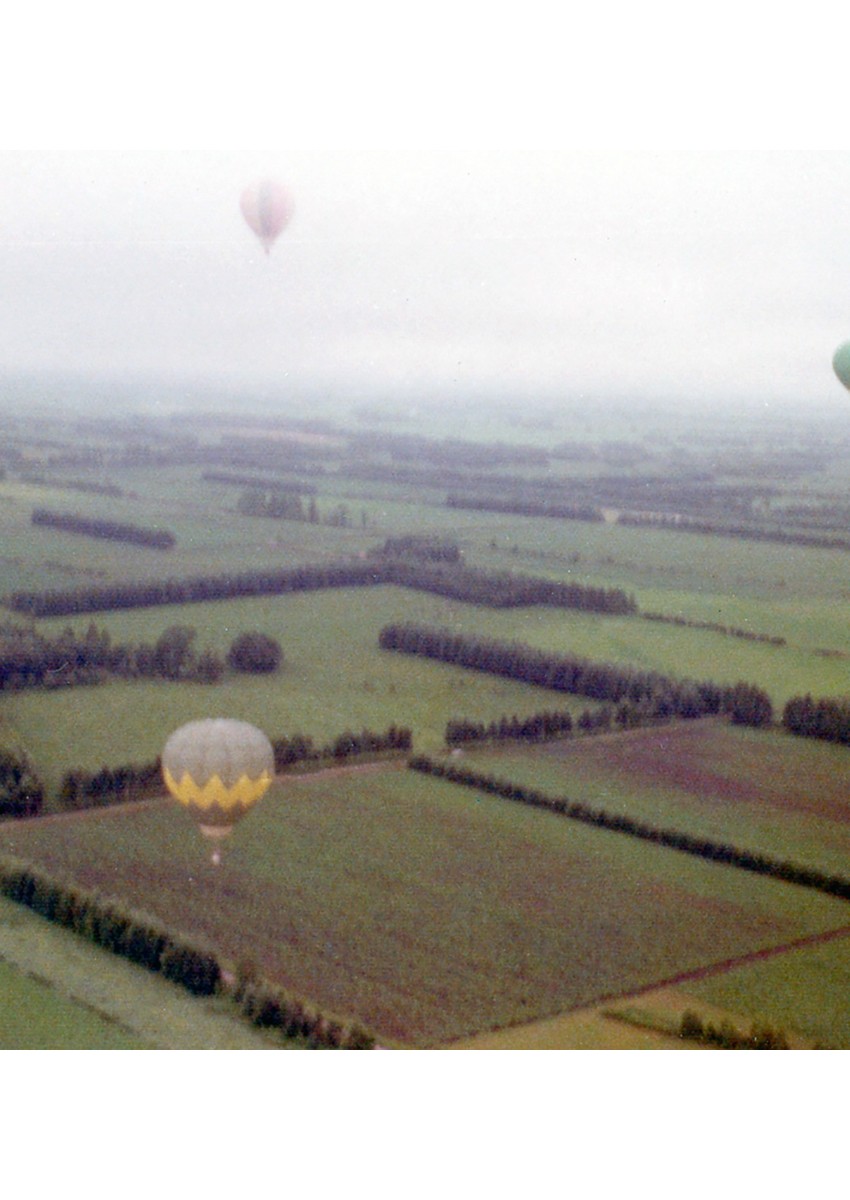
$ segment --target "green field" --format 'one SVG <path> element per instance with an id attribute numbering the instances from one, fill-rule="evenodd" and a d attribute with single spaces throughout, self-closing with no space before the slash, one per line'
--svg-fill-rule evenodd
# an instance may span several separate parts
<path id="1" fill-rule="evenodd" d="M 845 903 L 693 859 L 396 768 L 307 776 L 280 783 L 235 833 L 220 871 L 210 867 L 201 840 L 183 813 L 165 802 L 6 826 L 0 830 L 0 847 L 107 894 L 119 895 L 178 929 L 211 942 L 230 963 L 252 957 L 270 977 L 334 1015 L 360 1020 L 384 1038 L 406 1045 L 430 1045 L 491 1028 L 545 1017 L 735 957 L 841 926 L 849 917 Z"/>
<path id="2" fill-rule="evenodd" d="M 27 753 L 48 786 L 50 808 L 64 772 L 153 759 L 174 727 L 197 717 L 226 715 L 251 721 L 273 737 L 303 733 L 322 743 L 349 729 L 409 726 L 418 752 L 440 754 L 449 718 L 484 721 L 560 707 L 577 712 L 589 702 L 443 664 L 377 650 L 378 631 L 388 622 L 411 621 L 716 683 L 752 682 L 769 692 L 778 715 L 789 696 L 850 694 L 850 552 L 651 529 L 448 508 L 438 458 L 394 457 L 380 436 L 392 433 L 487 445 L 584 446 L 582 454 L 552 454 L 548 466 L 446 461 L 471 488 L 498 493 L 533 481 L 580 487 L 593 479 L 634 480 L 673 482 L 698 480 L 753 489 L 757 512 L 795 504 L 848 505 L 848 451 L 841 425 L 827 409 L 803 423 L 789 414 L 685 412 L 672 405 L 500 404 L 483 423 L 462 406 L 400 411 L 329 398 L 308 415 L 334 425 L 325 460 L 304 459 L 323 516 L 344 504 L 348 527 L 249 518 L 236 512 L 241 487 L 205 481 L 197 462 L 126 466 L 123 447 L 217 447 L 253 428 L 244 404 L 229 426 L 192 412 L 140 417 L 123 430 L 112 398 L 101 405 L 114 426 L 80 425 L 37 396 L 3 427 L 24 457 L 0 471 L 0 563 L 4 590 L 84 587 L 104 582 L 218 574 L 360 557 L 392 535 L 425 533 L 456 541 L 468 565 L 626 589 L 644 610 L 785 638 L 782 647 L 640 619 L 539 608 L 492 610 L 398 588 L 348 589 L 38 621 L 44 631 L 106 627 L 115 641 L 152 642 L 171 624 L 194 626 L 198 645 L 224 653 L 238 633 L 258 629 L 280 640 L 286 663 L 273 677 L 228 674 L 217 686 L 141 681 L 0 696 L 0 747 Z M 837 927 L 849 910 L 839 902 L 394 769 L 282 781 L 235 835 L 223 870 L 216 876 L 184 815 L 160 803 L 0 828 L 0 844 L 152 910 L 188 932 L 211 937 L 227 958 L 254 958 L 276 978 L 329 1012 L 358 1017 L 403 1045 L 433 1045 L 480 1030 L 544 1017 L 717 961 Z M 842 748 L 707 722 L 534 747 L 464 752 L 481 769 L 659 824 L 847 874 L 850 755 Z M 0 989 L 7 1018 L 0 1044 L 111 1044 L 110 1037 L 156 1046 L 193 1044 L 180 1016 L 156 1026 L 159 981 L 127 965 L 120 1000 L 103 1007 L 81 981 L 97 992 L 108 969 L 102 953 L 77 968 L 65 936 L 35 962 L 0 954 Z M 798 950 L 687 984 L 694 996 L 801 1031 L 830 1045 L 850 1046 L 844 1008 L 848 968 L 842 942 Z M 35 506 L 172 530 L 178 545 L 166 553 L 31 526 Z M 201 1046 L 267 1045 L 213 1008 Z M 63 477 L 120 484 L 126 495 L 115 498 L 54 485 Z M 95 448 L 103 465 L 51 466 L 50 454 Z M 358 477 L 359 466 L 392 467 L 426 474 L 396 482 Z M 26 926 L 25 942 L 40 947 L 44 922 Z M 379 438 L 359 443 L 338 454 L 353 431 Z"/>
<path id="3" fill-rule="evenodd" d="M 850 757 L 846 748 L 799 739 L 775 730 L 755 730 L 736 727 L 721 720 L 708 720 L 556 742 L 524 749 L 516 745 L 464 751 L 462 763 L 478 770 L 617 813 L 624 813 L 653 825 L 715 840 L 831 873 L 848 875 L 850 868 Z"/>

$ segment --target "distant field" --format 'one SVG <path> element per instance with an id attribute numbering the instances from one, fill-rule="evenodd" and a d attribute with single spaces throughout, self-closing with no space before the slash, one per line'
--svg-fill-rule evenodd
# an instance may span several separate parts
<path id="1" fill-rule="evenodd" d="M 749 730 L 712 719 L 616 734 L 555 742 L 528 749 L 507 746 L 464 751 L 464 761 L 473 768 L 646 821 L 655 825 L 709 838 L 832 873 L 850 874 L 850 749 L 796 738 L 781 732 Z"/>
<path id="2" fill-rule="evenodd" d="M 433 1044 L 487 1029 L 548 1016 L 726 959 L 848 923 L 845 903 L 704 862 L 397 769 L 304 777 L 279 784 L 235 833 L 219 872 L 208 865 L 206 848 L 184 814 L 165 802 L 0 827 L 0 847 L 157 913 L 167 923 L 210 940 L 230 961 L 253 957 L 272 977 L 331 1013 L 358 1018 L 388 1039 L 411 1045 Z"/>

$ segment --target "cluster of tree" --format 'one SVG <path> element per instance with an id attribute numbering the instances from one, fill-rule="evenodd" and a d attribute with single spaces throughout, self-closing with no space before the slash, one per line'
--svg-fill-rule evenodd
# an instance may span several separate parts
<path id="1" fill-rule="evenodd" d="M 100 611 L 225 600 L 243 596 L 274 595 L 327 588 L 373 586 L 392 584 L 489 607 L 545 605 L 620 615 L 637 612 L 635 598 L 618 589 L 597 588 L 506 572 L 490 573 L 451 563 L 418 562 L 407 559 L 370 559 L 204 577 L 109 584 L 77 589 L 12 593 L 6 604 L 13 610 L 34 617 L 61 616 Z"/>
<path id="2" fill-rule="evenodd" d="M 731 627 L 721 623 L 689 619 L 678 615 L 670 615 L 653 612 L 642 612 L 641 617 L 646 620 L 719 633 L 731 637 L 778 646 L 783 646 L 787 645 L 785 637 L 758 633 L 738 627 Z"/>
<path id="3" fill-rule="evenodd" d="M 298 481 L 286 481 L 278 479 L 238 473 L 218 471 L 202 472 L 202 479 L 206 481 L 244 487 L 262 492 L 279 492 L 300 495 L 314 495 L 317 489 L 314 485 Z"/>
<path id="4" fill-rule="evenodd" d="M 84 517 L 78 514 L 54 512 L 40 508 L 33 511 L 31 520 L 34 525 L 45 526 L 76 534 L 97 538 L 114 540 L 157 549 L 169 549 L 176 544 L 176 537 L 170 531 L 135 526 L 135 525 Z"/>
<path id="5" fill-rule="evenodd" d="M 813 738 L 841 744 L 850 744 L 850 698 L 846 697 L 814 699 L 810 694 L 790 698 L 783 708 L 782 723 L 785 729 L 798 736 Z"/>
<path id="6" fill-rule="evenodd" d="M 316 1010 L 260 977 L 251 964 L 242 963 L 238 970 L 234 997 L 243 1016 L 258 1028 L 279 1030 L 284 1037 L 304 1041 L 309 1048 L 356 1050 L 374 1049 L 376 1039 L 359 1025 L 346 1026 L 339 1022 L 324 1017 Z"/>
<path id="7" fill-rule="evenodd" d="M 656 514 L 622 513 L 617 519 L 619 524 L 631 526 L 648 526 L 678 532 L 699 534 L 829 549 L 850 550 L 850 538 L 838 535 L 808 533 L 752 524 L 743 525 Z"/>
<path id="8" fill-rule="evenodd" d="M 171 626 L 152 644 L 113 644 L 108 631 L 96 628 L 92 622 L 83 636 L 77 635 L 69 628 L 52 638 L 30 629 L 5 626 L 0 633 L 0 691 L 37 687 L 54 688 L 101 683 L 111 676 L 128 679 L 147 678 L 213 683 L 221 679 L 224 672 L 224 661 L 211 650 L 196 651 L 193 644 L 197 632 L 189 626 Z"/>
<path id="9" fill-rule="evenodd" d="M 290 492 L 277 490 L 265 492 L 257 489 L 253 489 L 242 493 L 237 503 L 237 510 L 241 515 L 304 522 L 315 524 L 319 523 L 319 514 L 315 497 L 311 496 L 306 510 L 301 496 Z"/>
<path id="10" fill-rule="evenodd" d="M 600 509 L 589 505 L 564 504 L 542 500 L 529 500 L 517 497 L 477 496 L 450 494 L 446 500 L 446 505 L 451 508 L 513 514 L 526 516 L 597 522 L 604 521 L 604 516 Z"/>
<path id="11" fill-rule="evenodd" d="M 784 1032 L 769 1025 L 754 1023 L 748 1034 L 736 1029 L 729 1021 L 722 1021 L 716 1026 L 711 1022 L 704 1022 L 697 1013 L 689 1010 L 683 1013 L 679 1028 L 679 1036 L 683 1039 L 697 1042 L 702 1045 L 733 1050 L 786 1050 L 790 1048 L 787 1038 Z"/>
<path id="12" fill-rule="evenodd" d="M 600 828 L 628 835 L 705 859 L 850 900 L 850 878 L 824 872 L 706 838 L 656 826 L 621 813 L 614 813 L 562 797 L 552 797 L 530 787 L 466 768 L 430 759 L 426 756 L 414 756 L 408 760 L 408 767 L 422 773 L 506 799 L 530 805 Z"/>
<path id="13" fill-rule="evenodd" d="M 457 542 L 429 535 L 408 535 L 387 538 L 382 545 L 369 551 L 370 557 L 392 559 L 410 559 L 421 562 L 460 564 L 463 556 Z"/>
<path id="14" fill-rule="evenodd" d="M 227 663 L 234 670 L 245 673 L 262 674 L 272 673 L 279 668 L 283 660 L 283 654 L 279 642 L 270 636 L 260 632 L 246 632 L 234 639 L 228 652 Z"/>
<path id="15" fill-rule="evenodd" d="M 167 628 L 153 644 L 113 644 L 107 630 L 98 629 L 92 622 L 83 636 L 76 635 L 69 627 L 53 639 L 30 629 L 6 626 L 0 630 L 0 691 L 37 687 L 53 688 L 98 684 L 111 677 L 127 679 L 150 678 L 212 684 L 220 681 L 225 671 L 225 661 L 211 649 L 195 650 L 196 630 L 190 626 L 174 625 Z M 232 670 L 254 673 L 267 673 L 278 669 L 283 657 L 280 645 L 274 638 L 259 632 L 247 632 L 235 637 L 227 654 L 227 664 Z"/>
<path id="16" fill-rule="evenodd" d="M 379 644 L 382 649 L 418 655 L 559 691 L 617 704 L 630 703 L 643 718 L 678 717 L 689 719 L 725 713 L 738 723 L 756 726 L 769 725 L 773 719 L 772 703 L 766 692 L 752 684 L 719 685 L 709 681 L 677 680 L 657 672 L 644 671 L 628 666 L 590 660 L 579 656 L 554 654 L 516 642 L 506 642 L 456 633 L 452 630 L 412 624 L 394 624 L 383 627 L 379 635 Z"/>
<path id="17" fill-rule="evenodd" d="M 36 816 L 41 810 L 44 797 L 43 785 L 25 754 L 12 752 L 8 750 L 0 750 L 0 818 L 11 817 L 18 818 Z"/>

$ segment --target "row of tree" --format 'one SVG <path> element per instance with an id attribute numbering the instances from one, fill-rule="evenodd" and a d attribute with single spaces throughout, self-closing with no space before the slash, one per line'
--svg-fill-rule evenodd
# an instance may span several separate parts
<path id="1" fill-rule="evenodd" d="M 488 607 L 509 607 L 543 605 L 618 615 L 634 614 L 638 609 L 634 597 L 617 588 L 598 588 L 505 572 L 490 573 L 450 562 L 429 562 L 390 558 L 383 560 L 357 560 L 273 570 L 181 579 L 119 583 L 66 590 L 14 593 L 6 603 L 12 610 L 36 617 L 73 615 L 89 612 L 225 600 L 245 596 L 274 595 L 329 588 L 396 585 Z"/>
<path id="2" fill-rule="evenodd" d="M 418 535 L 414 534 L 387 538 L 381 546 L 370 551 L 370 557 L 390 559 L 409 559 L 422 562 L 459 564 L 462 560 L 463 555 L 457 542 L 431 535 Z"/>
<path id="3" fill-rule="evenodd" d="M 196 650 L 196 630 L 189 626 L 174 625 L 167 628 L 153 644 L 143 643 L 137 645 L 113 643 L 107 630 L 96 628 L 92 622 L 84 635 L 77 635 L 69 628 L 53 638 L 27 628 L 5 626 L 0 633 L 0 691 L 39 687 L 53 689 L 63 687 L 98 684 L 113 676 L 124 679 L 157 678 L 173 681 L 216 683 L 223 677 L 227 665 L 233 670 L 252 673 L 264 673 L 276 670 L 282 661 L 282 649 L 274 638 L 259 632 L 247 632 L 237 636 L 231 644 L 225 660 L 211 649 Z"/>
<path id="4" fill-rule="evenodd" d="M 731 637 L 778 646 L 783 646 L 787 645 L 785 637 L 780 636 L 756 633 L 739 627 L 729 626 L 716 622 L 694 620 L 678 615 L 670 615 L 653 612 L 641 612 L 642 619 L 651 621 L 719 633 Z"/>
<path id="5" fill-rule="evenodd" d="M 783 708 L 782 723 L 785 729 L 798 736 L 813 738 L 846 745 L 850 743 L 850 698 L 846 697 L 814 699 L 810 694 L 790 698 Z"/>
<path id="6" fill-rule="evenodd" d="M 384 569 L 380 565 L 354 561 L 337 563 L 179 579 L 136 581 L 65 590 L 14 593 L 7 603 L 12 610 L 36 617 L 68 615 L 92 612 L 169 605 L 199 603 L 262 595 L 273 595 L 328 588 L 368 586 L 386 582 Z"/>
<path id="7" fill-rule="evenodd" d="M 589 505 L 559 503 L 554 501 L 527 499 L 516 497 L 482 496 L 451 494 L 446 498 L 446 507 L 467 510 L 477 510 L 526 516 L 596 522 L 604 522 L 604 515 L 599 508 Z"/>
<path id="8" fill-rule="evenodd" d="M 134 525 L 85 517 L 78 514 L 56 512 L 40 508 L 33 510 L 31 518 L 32 524 L 54 528 L 67 532 L 92 537 L 119 541 L 157 549 L 170 549 L 175 545 L 176 539 L 173 533 L 165 530 L 140 527 Z"/>
<path id="9" fill-rule="evenodd" d="M 0 893 L 49 920 L 150 971 L 159 974 L 197 996 L 228 994 L 224 973 L 214 949 L 198 945 L 165 927 L 152 915 L 128 907 L 119 899 L 108 898 L 56 879 L 32 865 L 13 860 L 0 860 Z M 242 973 L 231 996 L 242 1014 L 258 1027 L 278 1029 L 284 1037 L 301 1039 L 312 1049 L 373 1049 L 374 1037 L 358 1025 L 347 1025 L 324 1017 L 322 1013 L 257 978 L 253 972 L 250 983 Z"/>
<path id="10" fill-rule="evenodd" d="M 773 704 L 766 692 L 752 684 L 721 685 L 709 681 L 677 680 L 657 672 L 640 670 L 629 666 L 596 661 L 573 655 L 555 654 L 516 642 L 506 642 L 457 633 L 448 629 L 412 624 L 394 624 L 383 627 L 378 636 L 381 649 L 422 656 L 558 691 L 616 704 L 627 702 L 637 706 L 645 716 L 694 718 L 727 713 L 737 723 L 755 726 L 769 725 L 773 719 Z"/>
<path id="11" fill-rule="evenodd" d="M 630 526 L 646 526 L 679 532 L 812 547 L 850 551 L 850 538 L 841 535 L 810 533 L 756 525 L 731 524 L 720 521 L 699 520 L 694 518 L 653 514 L 623 513 L 618 518 L 618 524 Z"/>
<path id="12" fill-rule="evenodd" d="M 824 872 L 766 855 L 679 831 L 656 826 L 621 813 L 614 813 L 563 797 L 553 797 L 530 787 L 467 768 L 433 760 L 425 756 L 413 756 L 407 764 L 411 769 L 505 799 L 515 801 L 546 810 L 586 824 L 631 836 L 715 862 L 721 863 L 764 876 L 810 888 L 850 901 L 850 878 Z"/>
<path id="13" fill-rule="evenodd" d="M 221 970 L 215 955 L 206 948 L 196 946 L 168 930 L 149 914 L 128 908 L 121 901 L 107 898 L 54 878 L 37 868 L 14 860 L 0 860 L 0 893 L 51 921 L 87 938 L 99 946 L 166 977 L 196 995 L 212 995 L 220 988 Z"/>
<path id="14" fill-rule="evenodd" d="M 303 522 L 318 524 L 320 519 L 315 497 L 311 496 L 306 509 L 302 497 L 286 491 L 273 490 L 268 492 L 255 489 L 251 489 L 242 493 L 237 503 L 237 511 L 242 515 L 246 516 Z"/>

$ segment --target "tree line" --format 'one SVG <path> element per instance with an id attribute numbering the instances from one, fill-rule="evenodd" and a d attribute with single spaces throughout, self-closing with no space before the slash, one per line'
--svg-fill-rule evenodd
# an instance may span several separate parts
<path id="1" fill-rule="evenodd" d="M 604 515 L 599 508 L 589 505 L 566 504 L 542 500 L 524 499 L 520 497 L 479 496 L 450 494 L 445 501 L 447 507 L 466 510 L 476 510 L 536 517 L 551 518 L 595 522 L 604 522 Z"/>
<path id="2" fill-rule="evenodd" d="M 408 760 L 410 769 L 499 797 L 549 811 L 586 824 L 635 837 L 711 861 L 721 863 L 764 876 L 810 888 L 844 899 L 850 899 L 850 878 L 824 872 L 707 838 L 653 825 L 621 813 L 614 813 L 563 797 L 553 797 L 530 787 L 473 770 L 417 755 Z"/>
<path id="3" fill-rule="evenodd" d="M 814 699 L 810 694 L 790 698 L 783 708 L 782 723 L 787 731 L 798 736 L 813 738 L 846 745 L 850 744 L 850 698 L 846 697 Z"/>
<path id="4" fill-rule="evenodd" d="M 159 549 L 170 549 L 176 544 L 176 538 L 170 531 L 140 527 L 135 525 L 84 517 L 78 514 L 57 512 L 39 508 L 32 511 L 31 524 L 49 527 L 76 534 L 97 538 L 113 540 Z"/>
<path id="5" fill-rule="evenodd" d="M 345 1024 L 325 1017 L 322 1013 L 259 978 L 255 972 L 242 969 L 232 990 L 213 948 L 195 943 L 165 926 L 154 916 L 128 906 L 120 899 L 106 897 L 50 875 L 26 862 L 0 858 L 0 891 L 2 895 L 103 948 L 165 978 L 197 996 L 223 995 L 235 1002 L 241 1014 L 259 1028 L 277 1028 L 283 1037 L 303 1039 L 310 1049 L 372 1049 L 376 1043 L 373 1036 L 357 1024 Z"/>
<path id="6" fill-rule="evenodd" d="M 761 727 L 773 722 L 773 706 L 768 694 L 755 685 L 743 682 L 732 685 L 720 685 L 710 681 L 678 680 L 657 672 L 592 660 L 574 655 L 555 654 L 517 642 L 508 642 L 456 633 L 452 630 L 421 625 L 400 623 L 385 626 L 378 635 L 381 649 L 423 656 L 558 691 L 616 704 L 628 701 L 645 716 L 694 718 L 726 713 L 737 723 Z"/>
<path id="7" fill-rule="evenodd" d="M 627 526 L 650 527 L 684 533 L 689 533 L 828 549 L 850 551 L 850 538 L 836 534 L 820 534 L 754 525 L 731 524 L 720 521 L 699 520 L 691 517 L 665 516 L 655 514 L 623 513 L 617 517 L 618 524 Z"/>
<path id="8" fill-rule="evenodd" d="M 785 637 L 758 633 L 738 627 L 730 626 L 716 622 L 695 620 L 676 615 L 670 615 L 654 612 L 642 612 L 641 617 L 646 620 L 679 626 L 716 632 L 731 637 L 778 646 L 783 646 L 787 644 Z"/>
<path id="9" fill-rule="evenodd" d="M 205 602 L 260 595 L 275 595 L 328 588 L 394 585 L 429 592 L 460 601 L 494 608 L 545 605 L 624 616 L 638 612 L 634 597 L 617 588 L 599 588 L 507 572 L 491 573 L 450 562 L 427 562 L 390 558 L 358 560 L 201 577 L 106 584 L 73 589 L 13 593 L 6 602 L 10 609 L 34 617 L 61 616 L 120 609 Z"/>

